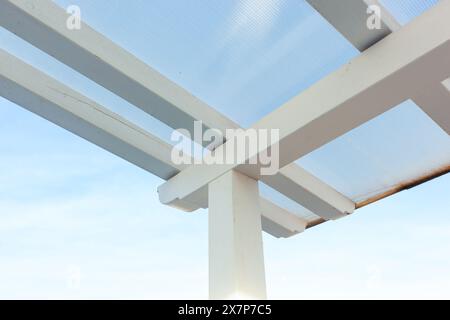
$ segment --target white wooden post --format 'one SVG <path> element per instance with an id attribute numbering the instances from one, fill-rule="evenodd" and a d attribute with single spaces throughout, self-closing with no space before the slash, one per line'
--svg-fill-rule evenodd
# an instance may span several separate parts
<path id="1" fill-rule="evenodd" d="M 211 299 L 266 299 L 266 294 L 261 219 L 259 200 L 258 182 L 236 171 L 230 171 L 209 184 L 209 287 Z"/>

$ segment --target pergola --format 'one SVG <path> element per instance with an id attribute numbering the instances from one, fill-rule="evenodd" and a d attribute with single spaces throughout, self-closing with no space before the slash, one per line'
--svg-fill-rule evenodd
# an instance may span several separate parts
<path id="1" fill-rule="evenodd" d="M 433 8 L 402 28 L 377 0 L 306 0 L 362 53 L 355 59 L 299 94 L 253 125 L 251 129 L 278 129 L 280 134 L 279 141 L 261 145 L 244 160 L 257 159 L 260 154 L 279 144 L 280 170 L 274 175 L 260 175 L 261 163 L 207 164 L 179 165 L 170 160 L 173 146 L 8 53 L 0 49 L 0 94 L 7 99 L 167 181 L 157 189 L 161 203 L 187 211 L 209 208 L 209 263 L 210 297 L 214 299 L 236 297 L 266 298 L 262 237 L 262 230 L 276 237 L 290 237 L 325 222 L 345 217 L 365 205 L 449 172 L 450 165 L 419 173 L 413 180 L 401 183 L 397 187 L 358 202 L 345 196 L 298 165 L 294 161 L 391 109 L 410 98 L 450 136 L 450 86 L 447 80 L 450 76 L 450 0 L 443 0 Z M 84 23 L 80 30 L 73 31 L 66 28 L 67 12 L 49 0 L 1 0 L 0 5 L 0 25 L 174 129 L 183 128 L 193 133 L 195 120 L 201 120 L 206 129 L 239 129 L 238 125 Z M 291 212 L 259 194 L 258 180 L 315 214 L 316 219 Z M 381 26 L 375 29 L 367 28 L 368 7 L 376 4 L 381 10 Z M 223 153 L 229 140 L 216 147 L 214 153 Z"/>

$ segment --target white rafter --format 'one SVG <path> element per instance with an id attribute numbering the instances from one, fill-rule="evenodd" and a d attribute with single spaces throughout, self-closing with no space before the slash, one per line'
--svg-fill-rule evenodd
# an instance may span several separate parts
<path id="1" fill-rule="evenodd" d="M 326 19 L 357 48 L 362 51 L 384 38 L 392 32 L 398 31 L 401 27 L 399 23 L 395 19 L 378 0 L 345 0 L 341 1 L 315 0 L 306 0 Z M 445 91 L 440 83 L 438 83 L 427 87 L 419 93 L 414 96 L 413 100 L 424 111 L 445 131 L 450 134 L 450 101 L 449 93 Z M 379 31 L 367 29 L 366 22 L 372 11 L 367 9 L 371 6 L 377 6 L 380 12 L 380 18 L 382 23 Z"/>
<path id="2" fill-rule="evenodd" d="M 263 249 L 261 229 L 277 237 L 287 237 L 304 231 L 311 223 L 259 196 L 258 179 L 323 218 L 313 222 L 309 226 L 352 213 L 356 206 L 353 202 L 298 166 L 294 161 L 410 98 L 449 134 L 450 130 L 450 86 L 449 82 L 450 68 L 450 0 L 442 0 L 436 7 L 401 29 L 393 17 L 375 0 L 307 0 L 317 11 L 362 52 L 360 56 L 294 98 L 255 124 L 251 129 L 279 129 L 280 139 L 259 147 L 239 163 L 223 165 L 177 165 L 171 161 L 172 146 L 6 52 L 0 49 L 0 95 L 122 158 L 168 181 L 158 188 L 161 202 L 189 211 L 209 207 L 210 296 L 215 299 L 231 298 L 240 294 L 255 298 L 266 298 Z M 0 5 L 0 24 L 4 27 L 173 128 L 183 128 L 193 132 L 194 120 L 202 120 L 206 128 L 239 129 L 237 125 L 85 24 L 76 32 L 66 29 L 66 13 L 49 0 L 1 0 Z M 261 175 L 260 154 L 274 147 L 279 144 L 281 169 L 274 175 Z M 382 21 L 379 29 L 368 28 L 367 19 L 374 5 L 379 6 Z M 228 141 L 214 149 L 214 156 L 220 156 L 232 141 Z"/>
<path id="3" fill-rule="evenodd" d="M 424 87 L 422 91 L 413 96 L 413 101 L 436 123 L 448 134 L 450 135 L 450 92 L 447 88 L 444 83 L 439 82 L 428 86 Z"/>
<path id="4" fill-rule="evenodd" d="M 183 165 L 175 165 L 171 160 L 172 146 L 107 109 L 38 70 L 0 49 L 0 95 L 7 99 L 81 137 L 163 179 L 167 180 L 187 167 Z M 264 230 L 276 237 L 288 237 L 305 230 L 307 221 L 261 197 L 261 208 Z"/>
<path id="5" fill-rule="evenodd" d="M 173 128 L 184 128 L 193 133 L 193 125 L 195 120 L 202 119 L 204 125 L 209 128 L 216 128 L 222 131 L 228 128 L 235 128 L 237 125 L 195 97 L 187 91 L 174 83 L 100 33 L 83 22 L 80 30 L 70 30 L 65 26 L 68 16 L 62 8 L 50 0 L 1 0 L 0 5 L 0 25 L 94 81 L 161 121 Z"/>
<path id="6" fill-rule="evenodd" d="M 4 27 L 93 80 L 175 129 L 184 128 L 193 131 L 193 120 L 201 120 L 206 127 L 215 128 L 224 131 L 231 128 L 238 128 L 238 125 L 187 92 L 102 35 L 85 24 L 76 32 L 66 29 L 67 14 L 50 0 L 6 0 L 0 2 L 0 23 Z M 283 194 L 320 216 L 329 219 L 337 219 L 353 212 L 356 204 L 323 182 L 313 177 L 294 163 L 289 170 L 282 171 L 270 180 L 268 184 Z M 169 201 L 164 203 L 187 210 L 193 210 L 208 206 L 206 186 L 189 199 Z M 300 176 L 309 176 L 305 181 L 296 178 Z M 293 176 L 286 175 L 286 171 L 293 172 Z M 323 198 L 324 191 L 330 194 Z"/>
<path id="7" fill-rule="evenodd" d="M 391 33 L 391 32 L 400 29 L 399 25 L 388 11 L 375 0 L 341 0 L 337 1 L 323 0 L 307 0 L 307 2 L 327 20 L 332 25 L 350 42 L 361 51 L 365 50 Z M 380 28 L 368 29 L 367 22 L 372 12 L 367 9 L 372 5 L 376 5 L 380 11 Z"/>
<path id="8" fill-rule="evenodd" d="M 282 106 L 255 124 L 252 129 L 280 129 L 280 167 L 285 166 L 358 126 L 381 114 L 413 96 L 431 83 L 439 83 L 450 76 L 450 21 L 450 1 L 445 0 L 403 28 L 385 38 L 337 71 L 323 79 Z M 202 165 L 190 167 L 159 187 L 160 198 L 165 202 L 185 199 L 228 171 L 237 170 L 254 178 L 261 179 L 254 165 L 240 164 L 206 166 Z M 258 155 L 272 146 L 267 145 L 245 159 L 257 159 Z M 224 152 L 229 141 L 215 151 L 220 154 Z"/>

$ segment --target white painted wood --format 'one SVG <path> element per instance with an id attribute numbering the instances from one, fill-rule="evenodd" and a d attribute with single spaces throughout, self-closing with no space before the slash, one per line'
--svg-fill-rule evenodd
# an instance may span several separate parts
<path id="1" fill-rule="evenodd" d="M 6 52 L 0 49 L 0 95 L 13 102 L 120 157 L 163 179 L 168 179 L 185 168 L 185 165 L 175 165 L 170 158 L 172 146 L 109 110 L 18 59 Z M 303 231 L 296 215 L 276 206 L 265 199 L 260 199 L 266 204 L 262 209 L 262 213 L 265 224 L 264 230 L 275 237 L 287 237 Z"/>
<path id="2" fill-rule="evenodd" d="M 193 138 L 194 120 L 201 119 L 206 128 L 217 128 L 223 132 L 227 128 L 235 128 L 237 125 L 182 88 L 171 81 L 104 36 L 82 22 L 81 30 L 69 30 L 66 26 L 67 15 L 65 11 L 50 0 L 1 0 L 0 5 L 0 25 L 7 29 L 74 69 L 163 122 L 175 129 L 182 128 L 189 130 Z"/>
<path id="3" fill-rule="evenodd" d="M 239 298 L 266 299 L 266 292 L 263 247 L 259 201 L 258 182 L 238 172 L 230 171 L 209 184 L 209 282 L 211 299 L 235 299 Z"/>
<path id="4" fill-rule="evenodd" d="M 0 2 L 0 24 L 29 42 L 145 111 L 174 128 L 185 128 L 192 131 L 192 120 L 202 120 L 205 126 L 223 130 L 231 128 L 238 128 L 238 125 L 193 96 L 85 24 L 82 24 L 81 30 L 73 31 L 66 29 L 67 13 L 49 0 L 6 0 Z M 328 197 L 323 199 L 310 192 L 308 185 L 303 185 L 302 181 L 293 179 L 280 172 L 276 178 L 279 186 L 284 186 L 279 191 L 315 213 L 330 217 L 338 218 L 352 212 L 355 205 L 324 183 L 322 188 L 332 192 L 331 199 L 343 199 L 337 203 L 328 201 Z M 164 203 L 188 211 L 207 207 L 206 184 L 204 190 L 189 199 L 173 199 Z M 285 192 L 296 189 L 304 190 L 300 193 Z M 301 168 L 294 164 L 299 172 Z M 342 207 L 338 203 L 346 203 Z"/>
<path id="5" fill-rule="evenodd" d="M 287 238 L 297 234 L 305 231 L 308 225 L 308 221 L 293 214 L 286 210 L 276 205 L 272 202 L 260 196 L 260 208 L 262 213 L 263 213 L 261 221 L 263 230 L 271 230 L 270 234 L 279 238 Z M 275 220 L 278 223 L 274 223 Z"/>
<path id="6" fill-rule="evenodd" d="M 355 208 L 355 203 L 334 189 L 306 171 L 297 165 L 292 163 L 284 167 L 276 175 L 259 176 L 260 180 L 278 191 L 284 195 L 300 204 L 307 209 L 319 216 L 327 220 L 335 220 L 346 216 L 354 212 Z M 160 201 L 164 204 L 180 208 L 207 208 L 208 202 L 208 194 L 205 185 L 202 188 L 181 198 L 175 197 L 177 190 L 167 191 L 171 189 L 166 189 L 165 192 L 158 191 L 160 196 Z M 190 184 L 189 179 L 184 182 Z"/>
<path id="7" fill-rule="evenodd" d="M 360 51 L 365 50 L 391 33 L 393 28 L 398 29 L 398 24 L 395 23 L 391 15 L 381 6 L 381 20 L 380 29 L 370 29 L 366 26 L 369 15 L 367 12 L 368 4 L 363 0 L 341 0 L 337 1 L 323 0 L 307 0 L 308 3 L 315 9 L 332 25 L 350 42 Z M 376 4 L 379 5 L 377 1 L 370 1 L 370 5 Z"/>
<path id="8" fill-rule="evenodd" d="M 282 106 L 255 124 L 252 129 L 280 129 L 280 166 L 283 167 L 351 130 L 396 106 L 419 92 L 430 83 L 439 83 L 450 76 L 450 21 L 450 0 L 443 0 L 437 5 L 398 31 L 385 38 L 337 71 L 323 79 Z M 200 165 L 188 168 L 159 187 L 160 198 L 167 202 L 177 199 L 183 199 L 230 170 L 237 170 L 255 179 L 261 178 L 258 174 L 258 165 L 247 165 L 240 163 L 210 166 Z M 254 158 L 272 146 L 268 144 L 246 158 Z M 216 149 L 216 153 L 223 153 L 228 142 Z"/>
<path id="9" fill-rule="evenodd" d="M 5 53 L 0 50 L 0 94 L 8 99 L 164 179 L 168 179 L 183 169 L 174 179 L 160 188 L 162 199 L 195 209 L 205 200 L 200 191 L 208 185 L 208 193 L 210 240 L 210 294 L 213 299 L 239 297 L 266 298 L 262 236 L 262 226 L 279 230 L 273 232 L 279 236 L 288 236 L 305 230 L 307 222 L 259 197 L 257 178 L 328 219 L 334 219 L 354 211 L 354 204 L 331 188 L 291 162 L 394 106 L 410 96 L 449 133 L 449 125 L 447 108 L 448 92 L 441 84 L 426 93 L 416 94 L 429 82 L 437 83 L 449 76 L 450 64 L 447 60 L 450 52 L 448 17 L 450 13 L 449 0 L 443 0 L 439 7 L 402 30 L 374 46 L 350 64 L 298 96 L 258 123 L 253 128 L 281 129 L 281 162 L 284 167 L 275 176 L 260 176 L 254 166 L 239 164 L 225 166 L 193 167 L 175 166 L 169 160 L 170 146 L 85 97 Z M 0 24 L 152 115 L 173 127 L 191 129 L 193 120 L 202 119 L 207 126 L 221 129 L 238 128 L 236 124 L 221 115 L 86 25 L 77 33 L 64 28 L 66 16 L 60 8 L 45 0 L 5 0 L 0 3 Z M 322 11 L 330 22 L 338 21 L 342 33 L 362 51 L 388 34 L 392 28 L 385 20 L 381 32 L 363 36 L 364 32 L 354 33 L 345 19 L 336 14 L 341 9 L 327 0 L 330 9 L 334 7 L 334 16 Z M 187 179 L 188 187 L 181 185 L 179 179 Z M 353 7 L 361 18 L 360 5 Z M 259 149 L 254 156 L 265 149 Z"/>
<path id="10" fill-rule="evenodd" d="M 450 135 L 450 92 L 447 88 L 444 83 L 438 83 L 429 86 L 425 88 L 420 92 L 413 97 L 413 101 L 435 122 L 448 134 Z"/>
<path id="11" fill-rule="evenodd" d="M 361 51 L 367 49 L 371 44 L 379 41 L 392 32 L 399 30 L 401 26 L 392 15 L 378 0 L 346 0 L 342 1 L 314 0 L 306 0 L 320 13 L 341 33 L 356 47 Z M 433 87 L 429 87 L 420 94 L 416 94 L 413 100 L 445 131 L 450 135 L 450 107 L 449 94 L 443 90 L 442 85 L 438 84 Z M 371 33 L 367 28 L 364 20 L 368 16 L 364 11 L 360 3 L 364 3 L 366 7 L 376 5 L 380 10 L 380 17 L 382 20 L 382 26 L 383 32 L 375 33 Z M 450 84 L 446 86 L 450 89 Z"/>
<path id="12" fill-rule="evenodd" d="M 282 168 L 276 175 L 264 175 L 260 177 L 260 180 L 278 191 L 284 195 L 302 204 L 302 206 L 319 216 L 327 220 L 335 220 L 346 216 L 353 213 L 355 209 L 355 203 L 296 164 L 292 163 Z"/>
<path id="13" fill-rule="evenodd" d="M 168 144 L 86 97 L 71 89 L 8 53 L 0 49 L 0 95 L 22 107 L 56 124 L 126 160 L 164 179 L 168 179 L 186 167 L 172 164 L 170 157 L 172 147 Z"/>
<path id="14" fill-rule="evenodd" d="M 395 17 L 391 14 L 379 0 L 363 0 L 366 4 L 368 6 L 372 6 L 374 5 L 379 7 L 380 9 L 380 17 L 382 21 L 388 28 L 391 32 L 393 32 L 397 31 L 402 27 Z"/>
<path id="15" fill-rule="evenodd" d="M 346 0 L 342 1 L 314 0 L 307 1 L 320 13 L 340 32 L 356 47 L 361 51 L 365 50 L 370 43 L 377 42 L 392 32 L 399 30 L 401 26 L 392 15 L 378 0 Z M 414 95 L 413 100 L 445 131 L 450 135 L 450 95 L 440 83 L 433 86 L 429 86 L 421 92 Z M 371 33 L 367 28 L 365 20 L 368 16 L 361 4 L 365 4 L 365 6 L 377 6 L 380 10 L 380 17 L 382 21 L 382 26 L 383 32 L 375 33 Z"/>

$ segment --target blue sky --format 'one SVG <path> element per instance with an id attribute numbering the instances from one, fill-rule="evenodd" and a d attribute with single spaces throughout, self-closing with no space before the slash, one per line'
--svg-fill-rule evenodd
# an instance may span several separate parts
<path id="1" fill-rule="evenodd" d="M 188 214 L 160 205 L 155 188 L 163 181 L 5 100 L 0 99 L 0 222 L 0 298 L 207 298 L 207 211 Z M 122 2 L 117 1 L 57 1 L 60 5 L 79 4 L 85 20 L 167 76 L 246 127 L 358 54 L 353 48 L 303 2 L 264 0 L 266 10 L 260 10 L 261 2 L 253 1 L 180 2 L 154 1 L 151 6 L 145 1 Z M 350 217 L 323 225 L 291 239 L 275 239 L 266 235 L 264 239 L 269 298 L 450 298 L 450 177 L 448 175 L 360 210 Z M 167 140 L 170 130 L 115 96 L 53 60 L 5 31 L 0 29 L 1 47 L 154 132 Z M 390 4 L 403 23 L 436 1 L 403 1 L 403 7 Z M 441 132 L 436 131 L 434 154 L 448 160 L 448 140 L 443 140 Z M 316 155 L 318 174 L 328 168 L 325 153 Z M 324 174 L 340 186 L 343 180 Z"/>

